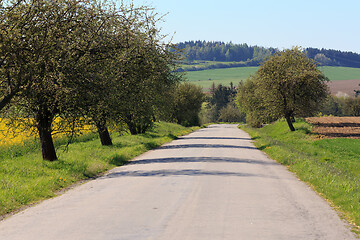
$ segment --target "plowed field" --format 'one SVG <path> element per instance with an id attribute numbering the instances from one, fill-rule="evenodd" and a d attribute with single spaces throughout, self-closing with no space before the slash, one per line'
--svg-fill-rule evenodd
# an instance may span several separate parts
<path id="1" fill-rule="evenodd" d="M 354 90 L 359 90 L 360 88 L 359 83 L 360 85 L 360 79 L 356 79 L 358 80 L 348 80 L 330 81 L 328 84 L 331 94 L 339 97 L 346 96 L 354 96 L 355 94 Z"/>
<path id="2" fill-rule="evenodd" d="M 324 137 L 335 138 L 339 137 L 354 138 L 360 138 L 360 117 L 312 117 L 305 120 L 314 125 L 313 132 L 323 135 Z"/>

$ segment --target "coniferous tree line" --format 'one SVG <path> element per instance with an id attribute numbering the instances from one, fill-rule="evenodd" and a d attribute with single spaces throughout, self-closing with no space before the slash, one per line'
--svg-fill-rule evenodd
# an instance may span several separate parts
<path id="1" fill-rule="evenodd" d="M 183 55 L 187 60 L 191 61 L 195 60 L 218 61 L 225 61 L 248 62 L 250 66 L 251 64 L 255 65 L 262 61 L 276 52 L 276 49 L 272 48 L 267 48 L 255 46 L 250 46 L 246 44 L 238 44 L 219 42 L 195 41 L 190 41 L 186 42 L 182 42 L 177 44 L 177 48 L 183 51 Z"/>
<path id="2" fill-rule="evenodd" d="M 218 41 L 187 41 L 185 42 L 181 42 L 176 45 L 178 49 L 182 50 L 184 60 L 190 62 L 196 60 L 212 61 L 243 62 L 242 66 L 259 66 L 261 62 L 262 62 L 272 55 L 279 51 L 277 48 L 268 48 L 256 46 L 250 46 L 246 43 L 242 44 L 227 43 Z M 339 66 L 360 68 L 360 54 L 351 52 L 347 52 L 336 50 L 332 50 L 312 48 L 306 48 L 304 50 L 309 58 L 313 59 L 317 62 L 324 66 Z M 225 65 L 220 67 L 226 67 Z"/>

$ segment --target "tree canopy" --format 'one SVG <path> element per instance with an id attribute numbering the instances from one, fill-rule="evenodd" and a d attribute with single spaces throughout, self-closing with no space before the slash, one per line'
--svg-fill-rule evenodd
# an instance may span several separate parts
<path id="1" fill-rule="evenodd" d="M 262 123 L 267 119 L 274 119 L 285 118 L 291 131 L 295 130 L 292 123 L 294 117 L 301 117 L 310 116 L 317 112 L 328 95 L 328 91 L 326 83 L 327 79 L 321 71 L 317 68 L 317 64 L 306 56 L 299 48 L 295 48 L 285 50 L 274 55 L 261 65 L 256 73 L 249 82 L 239 87 L 238 100 L 238 105 L 243 107 L 247 114 L 256 118 Z"/>
<path id="2" fill-rule="evenodd" d="M 132 4 L 109 4 L 105 1 L 89 0 L 59 0 L 53 1 L 39 0 L 0 1 L 0 85 L 0 110 L 6 111 L 8 106 L 16 107 L 17 113 L 14 117 L 26 118 L 37 129 L 42 147 L 43 158 L 47 160 L 57 160 L 52 138 L 54 118 L 61 118 L 72 126 L 81 118 L 86 118 L 94 123 L 98 130 L 102 144 L 111 146 L 111 141 L 106 125 L 111 121 L 125 122 L 133 134 L 144 132 L 155 119 L 155 112 L 164 100 L 163 94 L 182 80 L 175 71 L 176 53 L 169 51 L 171 44 L 163 43 L 157 24 L 159 19 L 153 9 L 145 6 L 136 7 Z"/>

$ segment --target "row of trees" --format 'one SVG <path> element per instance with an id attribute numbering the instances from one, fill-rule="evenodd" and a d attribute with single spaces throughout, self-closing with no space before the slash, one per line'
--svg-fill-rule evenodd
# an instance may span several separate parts
<path id="1" fill-rule="evenodd" d="M 168 51 L 171 46 L 162 42 L 162 38 L 156 25 L 159 19 L 153 9 L 146 7 L 134 7 L 134 5 L 112 5 L 104 1 L 90 0 L 9 0 L 0 2 L 0 110 L 4 116 L 26 119 L 28 128 L 34 127 L 37 131 L 41 142 L 43 159 L 52 161 L 57 159 L 52 137 L 54 118 L 62 119 L 60 132 L 66 130 L 71 135 L 86 119 L 96 126 L 103 146 L 112 144 L 108 128 L 109 123 L 126 124 L 132 134 L 142 133 L 150 127 L 155 119 L 175 114 L 169 114 L 174 104 L 169 99 L 175 100 L 175 96 L 168 97 L 175 92 L 182 77 L 175 69 L 176 53 Z"/>
<path id="2" fill-rule="evenodd" d="M 360 116 L 360 99 L 358 96 L 354 97 L 343 97 L 329 96 L 324 103 L 321 109 L 320 110 L 321 113 L 325 115 L 340 116 Z"/>
<path id="3" fill-rule="evenodd" d="M 339 66 L 350 67 L 359 68 L 360 66 L 360 54 L 355 53 L 351 52 L 345 52 L 337 50 L 320 49 L 314 48 L 307 48 L 306 50 L 308 58 L 314 59 L 314 60 L 322 65 L 329 66 Z"/>
<path id="4" fill-rule="evenodd" d="M 189 41 L 185 42 L 181 42 L 177 44 L 177 48 L 182 50 L 185 59 L 191 62 L 195 60 L 218 61 L 230 61 L 243 62 L 247 66 L 257 66 L 259 65 L 270 56 L 279 51 L 278 49 L 272 48 L 267 48 L 256 46 L 250 46 L 245 43 L 243 44 L 238 44 L 219 42 L 195 41 Z M 320 49 L 314 48 L 303 49 L 308 57 L 325 66 L 339 66 L 360 68 L 360 54 L 335 50 Z"/>
<path id="5" fill-rule="evenodd" d="M 177 44 L 177 48 L 182 50 L 185 58 L 190 61 L 196 60 L 219 61 L 241 61 L 245 62 L 247 61 L 249 65 L 258 65 L 262 61 L 276 52 L 276 49 L 271 48 L 267 48 L 255 46 L 249 46 L 246 44 L 238 44 L 219 42 L 195 41 L 189 41 L 187 42 L 181 42 Z"/>

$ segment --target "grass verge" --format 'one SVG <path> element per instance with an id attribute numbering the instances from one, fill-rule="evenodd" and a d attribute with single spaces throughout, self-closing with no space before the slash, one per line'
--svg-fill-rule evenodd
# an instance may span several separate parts
<path id="1" fill-rule="evenodd" d="M 75 183 L 98 175 L 114 167 L 123 165 L 129 160 L 149 150 L 175 139 L 179 136 L 188 134 L 197 128 L 186 128 L 176 124 L 162 122 L 155 124 L 154 128 L 146 133 L 133 136 L 129 135 L 120 136 L 119 134 L 113 134 L 113 146 L 101 146 L 100 141 L 95 135 L 86 137 L 82 137 L 82 141 L 77 141 L 69 145 L 66 150 L 60 145 L 57 150 L 59 159 L 54 162 L 50 162 L 42 160 L 40 149 L 34 147 L 37 143 L 29 143 L 24 146 L 20 146 L 12 147 L 7 150 L 3 149 L 0 155 L 0 218 L 5 215 L 32 203 L 55 196 L 58 191 L 67 187 Z"/>
<path id="2" fill-rule="evenodd" d="M 255 141 L 256 147 L 265 152 L 273 159 L 284 165 L 288 166 L 289 170 L 297 174 L 300 179 L 312 186 L 314 190 L 327 199 L 341 214 L 341 216 L 351 223 L 354 227 L 355 232 L 360 233 L 360 193 L 360 139 L 322 139 L 311 133 L 312 126 L 303 120 L 297 120 L 294 126 L 297 130 L 294 132 L 290 132 L 285 121 L 279 121 L 275 123 L 264 127 L 260 129 L 256 129 L 245 126 L 240 126 L 243 130 L 247 131 Z"/>

